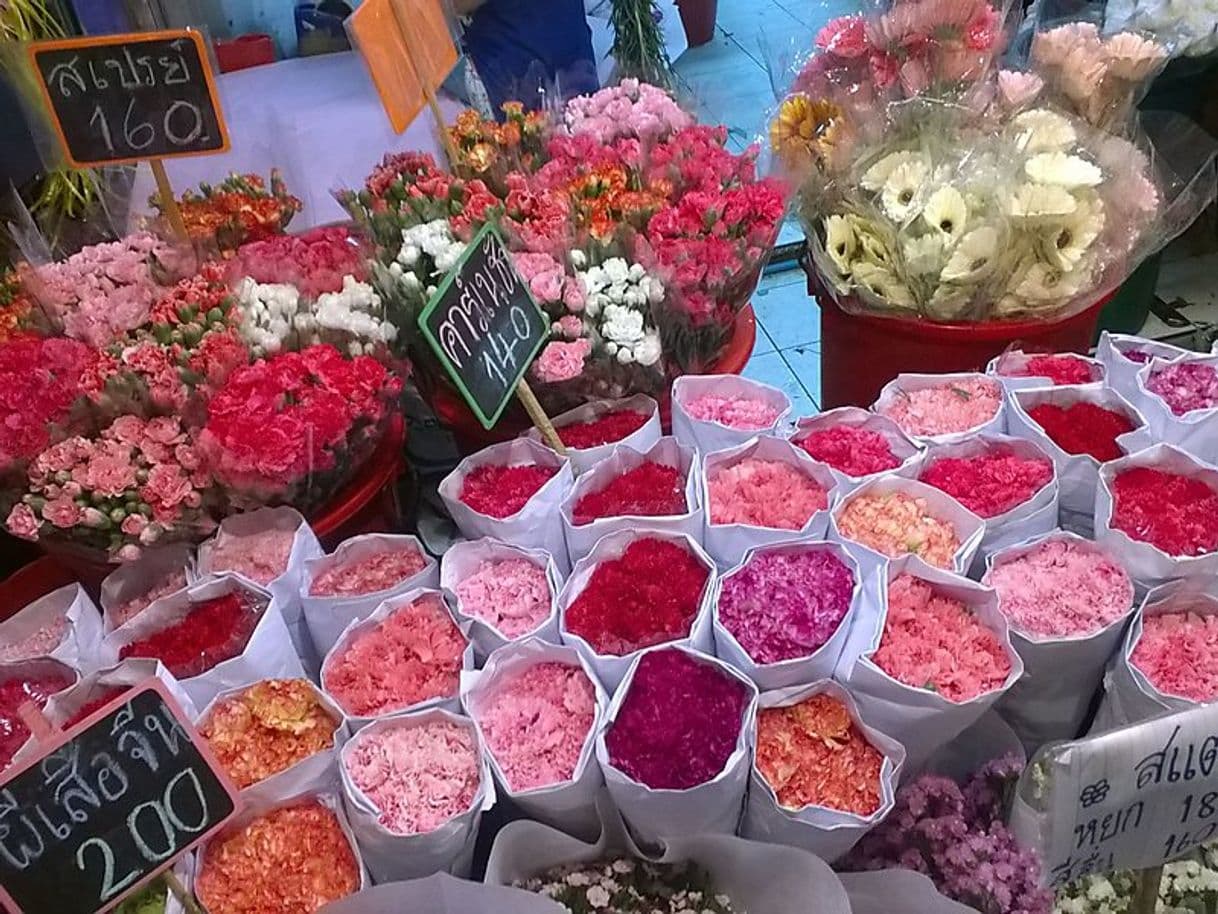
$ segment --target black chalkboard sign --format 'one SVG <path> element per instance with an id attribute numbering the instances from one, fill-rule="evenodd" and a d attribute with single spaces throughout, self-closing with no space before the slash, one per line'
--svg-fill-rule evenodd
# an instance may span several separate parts
<path id="1" fill-rule="evenodd" d="M 198 32 L 179 30 L 36 42 L 29 45 L 28 53 L 66 154 L 73 165 L 84 166 L 219 152 L 230 147 L 204 43 Z"/>
<path id="2" fill-rule="evenodd" d="M 237 811 L 238 793 L 159 681 L 155 679 L 138 686 L 47 745 L 52 751 L 0 782 L 0 898 L 26 914 L 94 914 L 114 906 L 223 825 Z"/>
<path id="3" fill-rule="evenodd" d="M 488 223 L 474 238 L 419 317 L 420 329 L 485 429 L 493 427 L 513 395 L 517 385 L 549 336 L 549 321 L 533 299 L 528 288 L 515 269 L 510 255 L 494 227 Z"/>

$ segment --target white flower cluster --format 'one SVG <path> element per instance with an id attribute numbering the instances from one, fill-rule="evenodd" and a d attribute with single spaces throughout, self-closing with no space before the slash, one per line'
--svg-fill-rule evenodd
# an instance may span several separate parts
<path id="1" fill-rule="evenodd" d="M 261 284 L 246 276 L 237 287 L 237 300 L 242 316 L 239 332 L 257 358 L 324 342 L 333 342 L 355 356 L 371 352 L 379 345 L 392 342 L 397 336 L 397 328 L 382 316 L 381 299 L 370 285 L 347 274 L 341 291 L 321 294 L 315 301 L 303 298 L 296 287 L 288 284 Z"/>
<path id="2" fill-rule="evenodd" d="M 425 301 L 435 294 L 437 287 L 435 283 L 453 269 L 466 248 L 466 244 L 455 237 L 448 221 L 444 218 L 406 228 L 402 233 L 403 243 L 394 261 L 389 266 L 389 273 L 413 297 L 420 297 Z M 424 255 L 432 261 L 432 268 L 428 268 L 424 260 Z"/>
<path id="3" fill-rule="evenodd" d="M 629 264 L 624 258 L 610 258 L 600 265 L 576 272 L 586 290 L 585 314 L 606 353 L 623 364 L 637 363 L 645 367 L 655 366 L 660 360 L 662 348 L 659 332 L 650 320 L 650 307 L 663 301 L 665 289 L 660 280 L 646 273 L 640 263 Z M 572 263 L 578 268 L 584 264 L 582 252 L 572 252 Z"/>
<path id="4" fill-rule="evenodd" d="M 1213 909 L 1208 902 L 1218 890 L 1218 846 L 1209 843 L 1184 859 L 1165 864 L 1156 905 L 1156 914 L 1195 914 Z M 1137 879 L 1132 871 L 1120 870 L 1107 875 L 1089 875 L 1059 889 L 1056 895 L 1053 914 L 1129 914 L 1137 887 Z"/>
<path id="5" fill-rule="evenodd" d="M 1199 57 L 1218 50 L 1218 0 L 1109 0 L 1105 9 L 1105 33 L 1129 29 L 1151 33 L 1155 38 L 1167 44 L 1175 54 Z"/>

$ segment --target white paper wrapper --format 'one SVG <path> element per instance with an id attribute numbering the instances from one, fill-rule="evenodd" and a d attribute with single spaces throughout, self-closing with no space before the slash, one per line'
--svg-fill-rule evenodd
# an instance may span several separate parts
<path id="1" fill-rule="evenodd" d="M 1192 410 L 1182 415 L 1176 415 L 1164 399 L 1149 389 L 1150 379 L 1172 363 L 1194 364 L 1218 370 L 1218 355 L 1192 355 L 1171 359 L 1154 358 L 1138 372 L 1135 379 L 1137 390 L 1135 399 L 1147 422 L 1154 443 L 1171 444 L 1204 460 L 1211 460 L 1218 455 L 1218 408 Z"/>
<path id="2" fill-rule="evenodd" d="M 1148 442 L 1145 419 L 1134 407 L 1113 390 L 1089 385 L 1020 390 L 1013 392 L 1009 400 L 1008 425 L 1011 435 L 1034 443 L 1054 461 L 1059 489 L 1059 505 L 1063 512 L 1090 514 L 1094 508 L 1100 463 L 1089 454 L 1069 454 L 1056 444 L 1030 416 L 1029 411 L 1043 403 L 1065 407 L 1084 402 L 1125 414 L 1135 426 L 1133 431 L 1117 437 L 1117 442 L 1128 454 L 1140 449 Z"/>
<path id="3" fill-rule="evenodd" d="M 1218 573 L 1218 552 L 1197 556 L 1172 556 L 1145 542 L 1134 540 L 1122 531 L 1112 528 L 1111 523 L 1114 501 L 1111 486 L 1116 477 L 1125 470 L 1135 467 L 1151 467 L 1168 472 L 1201 479 L 1212 489 L 1218 490 L 1218 467 L 1203 462 L 1173 446 L 1160 444 L 1101 466 L 1095 506 L 1095 540 L 1109 552 L 1127 570 L 1137 586 L 1146 590 L 1173 579 L 1195 576 L 1206 576 Z"/>
<path id="4" fill-rule="evenodd" d="M 544 822 L 567 833 L 593 839 L 600 829 L 595 801 L 604 784 L 599 764 L 595 756 L 595 737 L 601 726 L 610 698 L 599 684 L 592 669 L 574 648 L 556 645 L 534 638 L 503 646 L 493 654 L 482 671 L 463 673 L 461 687 L 462 706 L 478 728 L 490 767 L 495 777 L 497 795 L 508 800 L 530 818 Z M 572 777 L 568 780 L 552 785 L 513 792 L 485 736 L 480 721 L 489 702 L 504 682 L 541 663 L 556 663 L 581 669 L 588 677 L 596 693 L 594 718 Z"/>
<path id="5" fill-rule="evenodd" d="M 829 534 L 831 539 L 844 545 L 858 561 L 863 575 L 884 567 L 888 557 L 846 536 L 839 528 L 839 518 L 848 505 L 856 498 L 888 495 L 898 493 L 925 500 L 929 516 L 952 525 L 960 544 L 953 557 L 953 570 L 963 575 L 970 568 L 983 540 L 986 526 L 985 522 L 944 492 L 914 480 L 893 476 L 885 476 L 873 480 L 859 487 L 839 502 L 832 511 Z"/>
<path id="6" fill-rule="evenodd" d="M 1170 582 L 1153 589 L 1146 596 L 1133 618 L 1104 678 L 1104 698 L 1090 732 L 1094 734 L 1137 723 L 1162 713 L 1197 707 L 1197 703 L 1185 697 L 1160 691 L 1132 661 L 1132 655 L 1142 635 L 1144 619 L 1168 613 L 1188 612 L 1204 616 L 1218 615 L 1218 582 L 1210 576 Z"/>
<path id="7" fill-rule="evenodd" d="M 1045 353 L 1029 353 L 1019 349 L 1013 349 L 991 359 L 986 368 L 986 374 L 996 378 L 1008 393 L 1018 390 L 1058 386 L 1047 376 L 1028 376 L 1016 372 L 1023 372 L 1030 360 Z M 1102 385 L 1106 376 L 1105 366 L 1100 360 L 1074 353 L 1053 353 L 1050 355 L 1068 356 L 1086 363 L 1091 369 L 1091 380 L 1089 384 Z"/>
<path id="8" fill-rule="evenodd" d="M 0 684 L 15 679 L 61 675 L 71 684 L 61 691 L 50 696 L 47 705 L 58 696 L 68 694 L 81 680 L 78 672 L 60 661 L 44 657 L 5 663 L 0 661 Z M 12 764 L 20 764 L 30 758 L 38 758 L 41 754 L 37 740 L 30 736 L 23 746 L 14 753 Z"/>
<path id="9" fill-rule="evenodd" d="M 752 762 L 758 693 L 754 685 L 729 665 L 708 655 L 682 646 L 677 648 L 704 663 L 713 665 L 743 684 L 748 694 L 736 747 L 720 772 L 712 779 L 692 788 L 682 790 L 652 789 L 636 781 L 614 766 L 610 760 L 606 739 L 630 691 L 630 686 L 641 658 L 651 651 L 671 648 L 667 645 L 642 651 L 636 656 L 612 701 L 596 742 L 596 752 L 609 793 L 635 836 L 642 842 L 657 842 L 692 834 L 734 834 L 738 826 Z"/>
<path id="10" fill-rule="evenodd" d="M 125 689 L 139 685 L 151 678 L 160 679 L 190 721 L 195 719 L 197 710 L 193 702 L 177 681 L 159 661 L 150 659 L 129 659 L 82 676 L 74 686 L 51 697 L 44 709 L 44 715 L 55 725 L 62 728 L 75 714 L 92 701 L 113 689 Z"/>
<path id="11" fill-rule="evenodd" d="M 339 757 L 344 806 L 365 862 L 374 880 L 378 882 L 391 882 L 417 878 L 439 872 L 462 876 L 469 876 L 481 815 L 495 803 L 495 790 L 479 734 L 471 720 L 439 708 L 425 710 L 376 721 L 356 734 L 343 748 Z M 371 800 L 352 780 L 348 767 L 351 754 L 362 742 L 377 733 L 400 728 L 406 729 L 446 721 L 468 729 L 473 734 L 479 758 L 480 784 L 468 810 L 429 832 L 411 835 L 395 834 L 379 822 L 380 811 Z"/>
<path id="12" fill-rule="evenodd" d="M 981 623 L 997 636 L 1011 662 L 1011 669 L 1002 686 L 965 702 L 953 702 L 932 690 L 908 686 L 890 676 L 874 663 L 871 656 L 881 643 L 887 611 L 887 587 L 883 594 L 873 642 L 845 675 L 844 682 L 854 698 L 863 717 L 873 726 L 905 745 L 909 767 L 915 770 L 941 746 L 947 743 L 967 728 L 1000 699 L 1023 674 L 1023 664 L 1012 646 L 1006 621 L 997 608 L 997 597 L 993 590 L 967 579 L 930 567 L 916 557 L 907 557 L 890 562 L 885 580 L 891 581 L 905 573 L 930 583 L 938 593 L 962 603 L 973 612 Z"/>
<path id="13" fill-rule="evenodd" d="M 392 914 L 410 912 L 421 914 L 470 914 L 474 912 L 492 912 L 496 914 L 568 914 L 566 908 L 536 894 L 505 886 L 491 886 L 453 877 L 445 873 L 437 873 L 425 878 L 379 885 L 323 907 L 325 914 Z"/>
<path id="14" fill-rule="evenodd" d="M 700 541 L 702 535 L 703 515 L 698 476 L 698 458 L 696 452 L 679 444 L 675 438 L 665 436 L 647 451 L 641 452 L 619 445 L 602 461 L 579 478 L 561 505 L 562 526 L 564 530 L 568 553 L 572 566 L 587 555 L 602 537 L 621 530 L 651 530 L 685 534 Z M 641 516 L 627 515 L 599 518 L 587 524 L 575 526 L 573 516 L 575 507 L 586 494 L 601 490 L 618 477 L 648 461 L 678 469 L 685 481 L 686 513 L 667 516 Z M 544 522 L 552 526 L 554 518 L 548 517 Z"/>
<path id="15" fill-rule="evenodd" d="M 63 586 L 37 599 L 0 623 L 0 644 L 13 645 L 35 635 L 43 628 L 55 624 L 60 620 L 66 620 L 67 626 L 58 644 L 45 655 L 62 662 L 84 674 L 117 662 L 117 654 L 103 642 L 103 624 L 100 612 L 79 582 Z M 9 660 L 32 659 L 12 656 Z"/>
<path id="16" fill-rule="evenodd" d="M 174 573 L 180 571 L 184 572 L 187 587 L 196 580 L 193 548 L 185 544 L 176 544 L 168 546 L 143 550 L 139 558 L 134 561 L 122 564 L 101 582 L 99 601 L 103 616 L 104 631 L 107 635 L 117 627 L 111 614 L 121 605 L 146 594 L 154 587 Z"/>
<path id="17" fill-rule="evenodd" d="M 1139 350 L 1168 361 L 1189 355 L 1189 351 L 1170 344 L 1131 335 L 1110 333 L 1103 330 L 1097 346 L 1096 357 L 1106 368 L 1106 385 L 1132 402 L 1138 393 L 1136 377 L 1145 364 L 1128 359 L 1122 353 L 1133 350 Z"/>
<path id="18" fill-rule="evenodd" d="M 591 401 L 552 418 L 552 423 L 562 439 L 562 429 L 568 425 L 593 421 L 611 412 L 629 410 L 648 416 L 647 421 L 638 430 L 615 442 L 588 448 L 573 448 L 566 444 L 567 453 L 573 472 L 577 476 L 590 469 L 610 454 L 614 447 L 621 444 L 639 451 L 646 451 L 658 441 L 663 434 L 657 401 L 649 396 L 638 394 L 625 399 Z M 537 427 L 531 427 L 526 434 L 528 438 L 544 445 L 544 439 Z"/>
<path id="19" fill-rule="evenodd" d="M 310 674 L 316 673 L 319 656 L 310 639 L 302 608 L 301 596 L 305 562 L 325 554 L 318 539 L 301 514 L 290 507 L 266 508 L 231 516 L 222 521 L 217 536 L 201 544 L 198 551 L 198 568 L 200 575 L 215 574 L 229 570 L 216 567 L 213 554 L 217 539 L 227 533 L 236 536 L 250 536 L 269 530 L 292 531 L 294 535 L 286 569 L 276 578 L 264 585 L 256 584 L 272 594 L 287 626 L 295 649 Z"/>
<path id="20" fill-rule="evenodd" d="M 467 538 L 491 537 L 520 546 L 545 550 L 555 557 L 564 573 L 569 566 L 565 561 L 566 547 L 562 526 L 554 522 L 559 507 L 570 492 L 574 478 L 570 462 L 539 442 L 525 438 L 492 445 L 462 460 L 453 471 L 440 482 L 438 490 L 446 508 L 462 534 Z M 459 498 L 465 477 L 482 465 L 514 466 L 533 465 L 556 468 L 558 472 L 542 486 L 516 514 L 501 520 L 472 510 Z"/>
<path id="21" fill-rule="evenodd" d="M 1051 531 L 1057 527 L 1059 506 L 1056 462 L 1050 480 L 1027 501 L 993 517 L 984 518 L 985 528 L 983 537 L 973 564 L 973 568 L 976 572 L 990 555 L 1005 547 Z M 966 459 L 980 456 L 1002 449 L 1022 459 L 1053 460 L 1038 442 L 1002 435 L 990 434 L 980 436 L 968 441 L 929 447 L 921 462 L 918 474 L 919 479 L 937 461 L 943 459 Z"/>
<path id="22" fill-rule="evenodd" d="M 705 454 L 737 446 L 754 437 L 774 434 L 791 411 L 791 402 L 785 393 L 777 388 L 736 375 L 684 375 L 672 382 L 671 401 L 673 435 L 681 444 Z M 778 410 L 779 414 L 771 425 L 761 428 L 741 429 L 730 427 L 719 422 L 696 419 L 686 411 L 685 404 L 704 396 L 710 396 L 759 400 Z"/>
<path id="23" fill-rule="evenodd" d="M 483 660 L 499 647 L 531 637 L 537 637 L 554 644 L 560 643 L 558 617 L 558 595 L 562 587 L 563 579 L 552 556 L 548 552 L 511 545 L 491 538 L 456 543 L 444 553 L 440 571 L 440 585 L 454 608 L 454 614 L 460 623 L 468 626 L 477 658 Z M 457 593 L 457 585 L 475 573 L 485 561 L 525 560 L 545 570 L 551 596 L 549 613 L 537 626 L 523 635 L 509 637 L 487 622 L 466 612 Z"/>
<path id="24" fill-rule="evenodd" d="M 790 441 L 797 443 L 813 432 L 838 427 L 858 428 L 879 434 L 886 439 L 895 458 L 902 462 L 892 470 L 860 476 L 853 476 L 829 467 L 838 482 L 839 498 L 865 483 L 881 476 L 894 475 L 913 479 L 916 475 L 923 448 L 906 435 L 895 422 L 888 418 L 858 407 L 844 406 L 813 416 L 799 419 Z"/>
<path id="25" fill-rule="evenodd" d="M 331 791 L 338 788 L 338 754 L 347 737 L 347 731 L 342 710 L 328 697 L 310 682 L 309 687 L 334 721 L 332 748 L 313 754 L 288 768 L 242 790 L 242 796 L 245 802 L 263 801 L 272 802 L 307 793 Z M 238 696 L 251 688 L 248 686 L 220 693 L 199 715 L 196 725 L 200 732 L 207 727 L 219 703 Z"/>
<path id="26" fill-rule="evenodd" d="M 852 914 L 893 914 L 898 911 L 902 914 L 976 914 L 975 910 L 940 894 L 930 879 L 919 873 L 902 869 L 838 874 L 849 898 Z"/>
<path id="27" fill-rule="evenodd" d="M 1003 697 L 997 707 L 1017 733 L 1030 753 L 1044 743 L 1052 740 L 1076 738 L 1089 711 L 1092 700 L 1103 679 L 1105 667 L 1121 640 L 1135 608 L 1133 584 L 1129 582 L 1129 610 L 1119 619 L 1090 635 L 1054 638 L 1032 637 L 1010 626 L 1011 642 L 1024 663 L 1024 675 Z M 990 557 L 982 583 L 989 587 L 993 570 L 1027 555 L 1044 543 L 1063 541 L 1084 552 L 1105 555 L 1104 549 L 1070 532 L 1057 531 L 1002 550 Z"/>
<path id="28" fill-rule="evenodd" d="M 921 445 L 950 443 L 965 440 L 977 434 L 1006 433 L 1006 411 L 1001 392 L 1001 385 L 994 379 L 978 372 L 960 372 L 956 373 L 932 374 L 901 373 L 882 388 L 871 410 L 880 415 L 886 415 L 892 403 L 904 393 L 943 386 L 955 381 L 981 380 L 998 385 L 1000 395 L 999 407 L 991 418 L 977 426 L 964 431 L 934 435 L 916 435 L 906 432 L 912 440 Z"/>
<path id="29" fill-rule="evenodd" d="M 453 711 L 460 711 L 459 687 L 455 687 L 451 695 L 437 697 L 372 716 L 363 716 L 352 712 L 333 691 L 330 686 L 330 671 L 354 639 L 377 628 L 383 621 L 399 610 L 411 606 L 415 601 L 428 596 L 437 597 L 451 615 L 451 609 L 440 591 L 432 589 L 415 589 L 387 600 L 365 619 L 352 622 L 342 633 L 322 662 L 320 677 L 321 688 L 343 712 L 350 731 L 355 733 L 375 720 L 414 711 L 421 711 L 435 707 Z M 462 625 L 454 619 L 467 643 L 462 660 L 463 669 L 472 669 L 474 665 L 474 651 L 469 639 L 468 627 Z"/>
<path id="30" fill-rule="evenodd" d="M 349 843 L 360 873 L 360 891 L 370 886 L 368 873 L 361 855 L 361 851 L 337 793 L 323 792 L 272 800 L 265 798 L 255 798 L 244 804 L 242 808 L 225 828 L 200 847 L 195 860 L 192 883 L 196 882 L 205 865 L 207 850 L 212 843 L 226 838 L 257 820 L 278 809 L 314 803 L 319 803 L 335 814 L 341 828 Z M 217 914 L 209 910 L 202 897 L 197 897 L 201 909 L 208 914 Z M 265 878 L 274 879 L 277 875 L 269 872 Z M 191 885 L 193 889 L 197 892 L 197 885 Z"/>
<path id="31" fill-rule="evenodd" d="M 416 536 L 373 533 L 356 536 L 341 543 L 335 551 L 306 561 L 302 573 L 300 600 L 310 639 L 318 655 L 324 657 L 350 623 L 366 618 L 386 599 L 417 588 L 435 588 L 439 586 L 439 566 Z M 311 596 L 310 592 L 314 581 L 333 568 L 358 561 L 381 552 L 411 549 L 417 550 L 426 563 L 421 571 L 387 589 L 358 596 Z"/>
<path id="32" fill-rule="evenodd" d="M 690 552 L 704 564 L 708 571 L 708 578 L 688 637 L 667 643 L 689 647 L 705 653 L 713 653 L 712 609 L 716 588 L 715 565 L 694 539 L 684 534 L 650 530 L 633 531 L 621 529 L 602 538 L 589 554 L 577 562 L 559 595 L 559 630 L 562 644 L 574 646 L 587 661 L 606 690 L 614 693 L 641 651 L 635 651 L 621 656 L 598 653 L 584 638 L 569 631 L 566 625 L 566 611 L 584 591 L 599 563 L 620 559 L 632 543 L 641 539 L 657 539 L 678 544 Z"/>
<path id="33" fill-rule="evenodd" d="M 239 591 L 245 592 L 266 605 L 242 653 L 218 664 L 200 675 L 178 680 L 197 708 L 205 707 L 220 693 L 269 678 L 302 678 L 305 670 L 294 648 L 286 625 L 274 597 L 240 575 L 222 574 L 203 579 L 186 589 L 156 601 L 143 612 L 107 637 L 107 647 L 118 655 L 124 646 L 147 637 L 179 621 L 191 612 L 193 605 Z"/>
<path id="34" fill-rule="evenodd" d="M 752 438 L 738 447 L 705 455 L 699 474 L 700 497 L 704 506 L 705 518 L 703 541 L 707 551 L 716 561 L 720 568 L 727 568 L 737 564 L 749 549 L 769 543 L 794 539 L 822 539 L 827 531 L 830 511 L 836 499 L 836 479 L 830 467 L 812 459 L 805 452 L 783 439 L 771 437 Z M 826 492 L 827 503 L 825 508 L 814 513 L 799 530 L 748 525 L 712 523 L 710 480 L 719 472 L 750 458 L 785 464 L 793 467 L 803 476 L 812 480 Z"/>
<path id="35" fill-rule="evenodd" d="M 800 847 L 829 862 L 845 855 L 870 828 L 884 819 L 891 810 L 905 757 L 905 750 L 899 743 L 867 725 L 847 691 L 834 681 L 821 681 L 811 685 L 766 692 L 759 697 L 759 709 L 791 706 L 819 694 L 827 694 L 844 703 L 854 724 L 860 729 L 866 738 L 884 757 L 880 775 L 880 806 L 872 815 L 864 816 L 824 807 L 810 806 L 795 810 L 780 806 L 774 790 L 754 764 L 740 835 L 750 839 Z"/>
<path id="36" fill-rule="evenodd" d="M 717 892 L 730 896 L 734 909 L 752 914 L 792 914 L 798 907 L 797 899 L 814 899 L 816 914 L 850 914 L 847 897 L 837 877 L 824 862 L 800 849 L 766 844 L 720 834 L 687 833 L 667 839 L 659 856 L 647 858 L 660 863 L 693 862 L 708 873 Z M 500 831 L 491 850 L 485 881 L 493 885 L 508 885 L 542 875 L 555 868 L 568 865 L 592 864 L 613 856 L 643 857 L 641 852 L 606 798 L 601 798 L 603 829 L 599 842 L 590 845 L 539 823 L 524 821 L 513 822 Z"/>
<path id="37" fill-rule="evenodd" d="M 1008 756 L 1015 756 L 1021 764 L 1026 763 L 1028 756 L 1018 736 L 1001 715 L 996 710 L 990 709 L 949 743 L 942 746 L 918 769 L 906 766 L 903 777 L 906 782 L 918 774 L 938 774 L 963 784 L 982 767 L 991 761 Z"/>
<path id="38" fill-rule="evenodd" d="M 851 553 L 839 543 L 802 541 L 772 544 L 749 551 L 742 562 L 727 573 L 715 588 L 713 612 L 713 630 L 716 656 L 725 661 L 749 678 L 763 691 L 804 685 L 831 677 L 848 643 L 854 614 L 862 598 L 863 580 L 859 565 Z M 756 663 L 733 634 L 724 625 L 720 616 L 720 600 L 725 582 L 741 571 L 757 556 L 772 553 L 789 554 L 808 551 L 827 552 L 846 565 L 855 581 L 850 607 L 837 629 L 824 644 L 809 656 L 772 663 Z"/>

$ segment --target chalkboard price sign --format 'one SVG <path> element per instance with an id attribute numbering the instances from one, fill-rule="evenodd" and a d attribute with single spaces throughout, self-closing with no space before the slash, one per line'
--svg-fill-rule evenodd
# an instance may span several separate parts
<path id="1" fill-rule="evenodd" d="M 238 809 L 238 793 L 159 681 L 154 679 L 137 687 L 48 744 L 43 756 L 0 782 L 0 898 L 26 914 L 90 914 L 110 909 L 226 823 Z"/>
<path id="2" fill-rule="evenodd" d="M 34 42 L 27 50 L 68 159 L 77 167 L 226 151 L 229 143 L 206 50 L 199 32 L 180 30 Z"/>
<path id="3" fill-rule="evenodd" d="M 515 270 L 508 251 L 494 228 L 488 223 L 471 241 L 453 271 L 449 274 L 419 317 L 420 329 L 483 426 L 489 429 L 495 425 L 524 375 L 549 336 L 549 321 L 534 301 L 526 284 Z"/>

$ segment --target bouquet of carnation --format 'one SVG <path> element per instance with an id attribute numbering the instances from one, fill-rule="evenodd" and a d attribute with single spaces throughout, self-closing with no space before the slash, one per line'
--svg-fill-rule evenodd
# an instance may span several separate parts
<path id="1" fill-rule="evenodd" d="M 554 115 L 524 114 L 517 105 L 504 106 L 508 118 L 502 126 L 464 114 L 451 130 L 460 157 L 448 172 L 428 157 L 414 153 L 390 156 L 370 175 L 363 191 L 341 193 L 341 201 L 377 242 L 375 282 L 395 321 L 420 352 L 416 317 L 462 253 L 473 233 L 488 221 L 496 224 L 506 239 L 519 273 L 552 322 L 552 338 L 532 368 L 540 397 L 553 411 L 591 399 L 660 391 L 673 376 L 706 369 L 716 361 L 755 283 L 762 259 L 775 238 L 784 210 L 784 193 L 778 181 L 756 176 L 756 149 L 738 155 L 728 150 L 726 129 L 699 125 L 663 90 L 627 79 L 621 85 L 572 100 Z"/>
<path id="2" fill-rule="evenodd" d="M 23 289 L 18 273 L 10 268 L 0 272 L 0 342 L 4 342 L 20 331 L 29 318 L 33 304 L 30 298 Z"/>
<path id="3" fill-rule="evenodd" d="M 810 259 L 824 292 L 846 310 L 953 322 L 1012 318 L 1052 321 L 1089 307 L 1122 282 L 1142 260 L 1183 230 L 1212 197 L 1213 161 L 1205 156 L 1172 169 L 1132 120 L 1133 103 L 1164 52 L 1156 45 L 1127 32 L 1102 39 L 1092 27 L 1076 23 L 1036 35 L 1026 71 L 997 69 L 1005 11 L 982 0 L 891 0 L 881 15 L 858 14 L 831 21 L 818 35 L 812 55 L 796 77 L 770 127 L 775 167 L 799 185 L 797 211 L 807 228 Z"/>
<path id="4" fill-rule="evenodd" d="M 187 190 L 179 201 L 179 208 L 191 241 L 217 253 L 231 253 L 243 244 L 283 233 L 291 220 L 302 208 L 301 201 L 289 193 L 278 169 L 271 170 L 269 191 L 261 175 L 231 173 L 217 185 L 201 183 L 197 190 Z M 149 203 L 164 214 L 159 194 L 149 197 Z"/>

